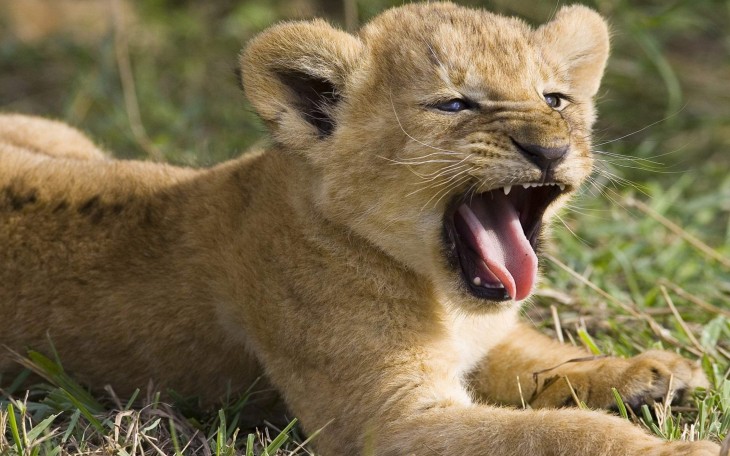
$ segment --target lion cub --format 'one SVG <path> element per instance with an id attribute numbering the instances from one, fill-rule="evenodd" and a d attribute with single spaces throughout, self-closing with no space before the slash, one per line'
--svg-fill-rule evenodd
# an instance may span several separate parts
<path id="1" fill-rule="evenodd" d="M 77 131 L 52 121 L 9 115 L 0 117 L 0 343 L 21 351 L 28 347 L 45 350 L 48 331 L 68 371 L 96 388 L 110 383 L 121 394 L 154 380 L 158 385 L 215 402 L 230 386 L 241 391 L 263 374 L 309 433 L 324 427 L 315 444 L 324 455 L 376 454 L 553 455 L 716 455 L 719 447 L 709 442 L 663 442 L 616 416 L 573 408 L 567 377 L 579 398 L 593 408 L 612 407 L 612 386 L 632 405 L 665 395 L 670 377 L 680 392 L 707 382 L 696 365 L 669 352 L 649 352 L 631 359 L 608 358 L 576 363 L 564 362 L 587 356 L 583 350 L 558 344 L 517 322 L 519 305 L 535 288 L 543 226 L 591 172 L 590 134 L 596 94 L 609 51 L 607 25 L 596 13 L 582 6 L 564 7 L 552 21 L 534 30 L 520 20 L 444 3 L 410 4 L 384 12 L 353 36 L 320 21 L 282 23 L 262 33 L 247 46 L 240 59 L 245 93 L 270 130 L 274 146 L 204 171 L 160 164 L 109 159 Z M 521 403 L 517 379 L 533 411 L 495 405 Z M 1 353 L 0 371 L 16 370 L 6 351 Z M 533 382 L 533 373 L 554 368 Z"/>

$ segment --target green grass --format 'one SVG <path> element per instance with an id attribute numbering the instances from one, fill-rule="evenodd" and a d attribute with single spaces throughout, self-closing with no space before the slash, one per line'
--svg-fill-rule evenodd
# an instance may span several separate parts
<path id="1" fill-rule="evenodd" d="M 554 242 L 543 265 L 546 277 L 536 297 L 525 308 L 526 316 L 545 331 L 597 353 L 631 356 L 652 347 L 672 350 L 701 361 L 713 388 L 699 393 L 691 407 L 672 408 L 659 403 L 654 413 L 623 411 L 623 415 L 666 439 L 725 438 L 730 428 L 730 178 L 730 98 L 727 88 L 730 66 L 730 4 L 725 0 L 688 0 L 633 2 L 626 0 L 597 0 L 585 2 L 611 19 L 614 50 L 598 101 L 600 117 L 594 133 L 599 170 L 554 228 Z M 78 41 L 63 33 L 34 42 L 20 42 L 0 8 L 0 109 L 56 117 L 80 126 L 120 158 L 145 158 L 150 148 L 171 163 L 207 166 L 238 155 L 262 138 L 265 131 L 243 98 L 233 72 L 240 47 L 250 36 L 278 19 L 296 17 L 296 11 L 323 11 L 335 21 L 343 20 L 339 2 L 264 2 L 146 0 L 138 3 L 137 21 L 126 30 L 134 91 L 148 145 L 130 126 L 129 80 L 125 92 L 119 69 L 118 42 L 112 32 Z M 49 372 L 44 383 L 27 392 L 17 388 L 21 379 L 0 378 L 0 455 L 67 454 L 265 454 L 264 449 L 293 432 L 268 428 L 260 433 L 237 429 L 237 415 L 246 401 L 235 401 L 216 412 L 190 410 L 161 403 L 153 391 L 133 398 L 117 398 L 112 391 L 93 397 L 60 370 L 57 362 L 33 356 L 32 365 Z M 490 8 L 503 13 L 518 14 L 535 23 L 543 22 L 555 10 L 555 2 L 494 0 Z M 396 2 L 389 0 L 358 2 L 361 22 Z M 295 431 L 276 454 L 301 453 Z"/>
<path id="2" fill-rule="evenodd" d="M 30 351 L 27 358 L 19 356 L 19 362 L 44 379 L 44 383 L 25 391 L 12 386 L 0 392 L 0 455 L 13 455 L 111 454 L 129 456 L 140 454 L 185 455 L 195 454 L 225 456 L 239 454 L 269 456 L 295 454 L 304 443 L 296 436 L 296 418 L 281 430 L 271 426 L 246 432 L 236 425 L 249 397 L 248 393 L 224 406 L 216 412 L 183 413 L 184 405 L 175 406 L 159 401 L 159 393 L 148 392 L 144 397 L 139 391 L 123 402 L 108 386 L 105 395 L 95 398 L 65 373 L 59 361 L 50 359 L 39 353 Z"/>

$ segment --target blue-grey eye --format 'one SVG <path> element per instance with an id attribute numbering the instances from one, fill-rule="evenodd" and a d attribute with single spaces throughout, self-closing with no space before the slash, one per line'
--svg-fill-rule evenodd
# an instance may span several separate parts
<path id="1" fill-rule="evenodd" d="M 545 101 L 551 108 L 556 109 L 560 108 L 562 105 L 562 101 L 564 97 L 560 94 L 555 93 L 551 93 L 549 94 L 545 94 L 544 97 Z"/>
<path id="2" fill-rule="evenodd" d="M 440 103 L 435 106 L 437 110 L 448 112 L 458 112 L 469 108 L 469 107 L 466 101 L 461 99 L 453 99 L 448 101 Z"/>

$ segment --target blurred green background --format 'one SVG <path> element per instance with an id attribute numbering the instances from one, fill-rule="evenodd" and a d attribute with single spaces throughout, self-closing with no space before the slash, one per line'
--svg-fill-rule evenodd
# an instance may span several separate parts
<path id="1" fill-rule="evenodd" d="M 659 278 L 675 280 L 718 304 L 728 305 L 730 278 L 727 270 L 689 247 L 678 237 L 626 204 L 627 198 L 638 197 L 726 256 L 730 250 L 730 59 L 730 0 L 597 0 L 583 2 L 601 12 L 611 22 L 613 49 L 605 79 L 597 101 L 600 115 L 594 134 L 599 168 L 584 194 L 561 219 L 570 229 L 556 229 L 558 254 L 577 269 L 589 266 L 602 273 L 593 278 L 613 294 L 630 295 L 639 302 L 654 299 Z M 352 28 L 396 3 L 391 0 L 281 0 L 239 1 L 147 0 L 127 3 L 122 0 L 0 0 L 0 109 L 60 118 L 85 130 L 104 147 L 123 158 L 145 158 L 147 147 L 173 163 L 207 166 L 238 155 L 265 136 L 265 131 L 243 96 L 234 73 L 240 48 L 251 36 L 277 21 L 323 16 L 339 26 Z M 563 3 L 553 1 L 497 0 L 490 2 L 466 1 L 462 3 L 522 17 L 534 25 L 547 21 Z M 150 145 L 132 131 L 129 111 L 137 108 Z M 568 277 L 552 271 L 554 285 L 562 289 L 580 287 Z M 127 55 L 134 88 L 127 81 L 126 92 L 119 72 Z M 130 93 L 136 95 L 136 102 L 124 101 Z"/>
<path id="2" fill-rule="evenodd" d="M 698 183 L 706 192 L 730 162 L 730 87 L 730 2 L 723 0 L 642 1 L 600 0 L 584 2 L 608 17 L 613 29 L 613 53 L 598 103 L 601 117 L 596 129 L 597 143 L 617 138 L 651 125 L 648 129 L 605 147 L 612 152 L 647 158 L 661 155 L 661 171 L 679 173 L 674 175 L 626 171 L 622 174 L 634 180 L 656 179 L 672 181 L 689 172 L 705 176 Z M 148 0 L 124 3 L 122 31 L 129 39 L 129 51 L 142 121 L 153 143 L 169 161 L 194 164 L 209 164 L 234 156 L 258 139 L 263 133 L 237 86 L 233 71 L 240 48 L 252 35 L 279 20 L 323 16 L 344 27 L 347 1 L 315 0 L 206 1 Z M 97 140 L 121 157 L 139 157 L 143 155 L 131 132 L 126 113 L 115 50 L 112 0 L 1 0 L 0 5 L 0 110 L 25 112 L 64 119 L 90 132 Z M 556 1 L 500 0 L 489 2 L 461 2 L 507 14 L 518 15 L 535 24 L 548 20 L 561 3 Z M 353 2 L 360 23 L 398 2 L 383 0 Z"/>

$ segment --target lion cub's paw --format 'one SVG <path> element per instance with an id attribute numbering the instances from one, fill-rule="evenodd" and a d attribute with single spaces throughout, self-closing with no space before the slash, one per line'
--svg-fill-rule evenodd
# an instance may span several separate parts
<path id="1" fill-rule="evenodd" d="M 690 398 L 693 391 L 698 387 L 707 388 L 709 383 L 705 375 L 698 364 L 671 352 L 656 350 L 651 350 L 628 360 L 630 363 L 621 379 L 624 383 L 615 386 L 627 403 L 634 408 L 646 403 L 654 401 L 664 400 L 671 385 L 674 403 L 684 403 Z"/>
<path id="2" fill-rule="evenodd" d="M 697 364 L 678 355 L 667 351 L 652 350 L 629 359 L 617 358 L 604 358 L 568 363 L 558 368 L 536 374 L 537 388 L 530 403 L 533 408 L 576 406 L 576 398 L 591 408 L 616 409 L 616 404 L 612 388 L 617 389 L 626 405 L 637 411 L 642 405 L 663 401 L 671 388 L 673 403 L 681 403 L 687 400 L 696 387 L 708 387 L 708 382 L 703 372 Z"/>

